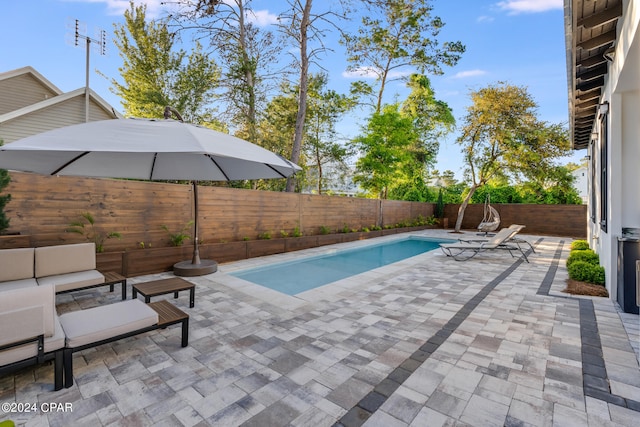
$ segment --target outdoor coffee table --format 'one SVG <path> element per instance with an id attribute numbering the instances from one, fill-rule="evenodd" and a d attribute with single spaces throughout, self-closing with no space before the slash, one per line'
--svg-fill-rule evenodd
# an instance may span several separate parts
<path id="1" fill-rule="evenodd" d="M 141 283 L 132 285 L 132 298 L 135 299 L 139 293 L 145 297 L 145 302 L 149 303 L 151 297 L 165 294 L 174 293 L 174 298 L 178 298 L 178 291 L 190 290 L 190 308 L 194 308 L 195 290 L 195 285 L 179 277 L 174 277 L 172 278 L 164 279 Z"/>
<path id="2" fill-rule="evenodd" d="M 151 303 L 147 303 L 149 307 L 158 313 L 159 318 L 158 327 L 163 329 L 170 325 L 181 323 L 182 325 L 182 334 L 181 343 L 182 347 L 188 346 L 188 337 L 189 315 L 178 308 L 168 301 L 163 300 Z"/>

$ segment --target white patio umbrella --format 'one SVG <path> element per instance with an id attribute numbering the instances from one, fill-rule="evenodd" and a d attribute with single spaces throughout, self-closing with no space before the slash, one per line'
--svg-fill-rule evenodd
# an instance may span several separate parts
<path id="1" fill-rule="evenodd" d="M 257 179 L 286 178 L 298 171 L 300 167 L 274 153 L 239 138 L 203 127 L 174 120 L 124 119 L 113 119 L 86 123 L 64 127 L 38 134 L 0 146 L 0 168 L 49 175 L 60 175 L 144 179 L 149 180 L 188 180 L 193 182 L 194 198 L 194 254 L 192 260 L 179 263 L 174 266 L 174 273 L 185 276 L 195 276 L 216 271 L 218 265 L 212 260 L 200 260 L 198 248 L 197 180 L 222 181 Z"/>

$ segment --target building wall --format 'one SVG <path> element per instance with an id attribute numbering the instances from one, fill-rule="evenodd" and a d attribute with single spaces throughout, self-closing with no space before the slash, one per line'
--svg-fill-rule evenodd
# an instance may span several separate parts
<path id="1" fill-rule="evenodd" d="M 85 99 L 83 95 L 78 95 L 60 103 L 56 103 L 48 107 L 37 110 L 0 124 L 0 137 L 6 144 L 29 136 L 62 127 L 76 124 L 84 122 L 85 110 Z M 90 101 L 89 116 L 91 121 L 113 119 L 114 117 L 97 104 L 92 98 Z"/>
<path id="2" fill-rule="evenodd" d="M 48 87 L 35 79 L 29 74 L 21 74 L 14 77 L 8 78 L 0 81 L 0 93 L 2 96 L 2 101 L 0 104 L 0 115 L 8 113 L 51 98 L 59 95 Z"/>
<path id="3" fill-rule="evenodd" d="M 573 177 L 574 176 L 575 180 L 573 184 L 574 188 L 576 189 L 584 204 L 588 203 L 588 169 L 586 166 L 582 166 L 572 172 Z"/>
<path id="4" fill-rule="evenodd" d="M 622 236 L 622 227 L 640 227 L 640 192 L 637 187 L 640 182 L 640 121 L 640 42 L 640 34 L 638 28 L 640 13 L 638 2 L 625 3 L 623 18 L 618 23 L 618 36 L 613 60 L 610 64 L 606 82 L 600 103 L 608 103 L 608 111 L 606 115 L 608 146 L 607 156 L 608 162 L 606 170 L 607 177 L 606 200 L 602 200 L 602 194 L 600 186 L 601 170 L 600 158 L 602 145 L 601 137 L 592 143 L 589 154 L 591 158 L 589 164 L 590 168 L 594 167 L 596 172 L 594 179 L 589 178 L 589 190 L 595 195 L 595 199 L 590 199 L 589 213 L 593 207 L 596 213 L 595 222 L 589 214 L 588 227 L 588 238 L 599 255 L 606 272 L 606 286 L 613 300 L 617 299 L 617 281 L 618 239 Z M 607 205 L 607 229 L 603 229 L 600 223 L 600 207 L 604 201 Z M 600 131 L 598 126 L 594 131 Z"/>

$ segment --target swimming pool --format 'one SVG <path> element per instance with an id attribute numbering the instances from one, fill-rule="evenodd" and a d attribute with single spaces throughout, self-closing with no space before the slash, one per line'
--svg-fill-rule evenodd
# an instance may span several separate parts
<path id="1" fill-rule="evenodd" d="M 413 236 L 404 239 L 340 251 L 330 254 L 312 257 L 256 268 L 231 273 L 232 276 L 290 295 L 294 295 L 342 279 L 403 260 L 438 248 L 440 243 L 448 242 L 452 240 L 417 237 Z"/>

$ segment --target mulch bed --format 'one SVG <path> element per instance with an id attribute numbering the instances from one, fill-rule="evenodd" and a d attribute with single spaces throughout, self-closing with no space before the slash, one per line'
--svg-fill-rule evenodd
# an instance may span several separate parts
<path id="1" fill-rule="evenodd" d="M 562 291 L 569 294 L 582 295 L 605 297 L 609 296 L 607 291 L 604 286 L 583 282 L 578 281 L 571 279 L 567 279 L 567 288 Z"/>

